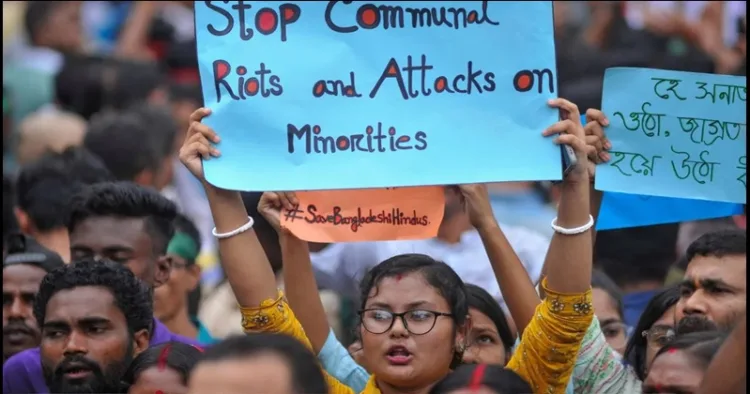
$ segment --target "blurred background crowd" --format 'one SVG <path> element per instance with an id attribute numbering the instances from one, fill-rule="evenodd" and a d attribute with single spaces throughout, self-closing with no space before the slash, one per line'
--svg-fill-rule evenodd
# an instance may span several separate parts
<path id="1" fill-rule="evenodd" d="M 197 251 L 179 256 L 168 284 L 157 289 L 155 315 L 174 332 L 195 336 L 194 329 L 218 339 L 242 330 L 240 324 L 227 324 L 228 319 L 240 319 L 236 301 L 220 270 L 210 211 L 202 187 L 176 159 L 190 113 L 202 105 L 195 42 L 192 1 L 3 1 L 3 226 L 4 250 L 11 254 L 34 251 L 55 252 L 66 262 L 71 259 L 65 224 L 67 200 L 80 186 L 104 180 L 126 180 L 155 189 L 176 203 L 182 214 L 178 227 L 191 236 Z M 555 18 L 559 95 L 577 103 L 582 110 L 600 107 L 604 69 L 615 66 L 648 67 L 746 76 L 746 3 L 742 1 L 555 1 Z M 725 228 L 745 228 L 745 215 L 729 218 L 600 232 L 596 238 L 595 261 L 602 291 L 597 313 L 611 305 L 617 327 L 632 328 L 652 295 L 675 278 L 681 281 L 685 263 L 682 255 L 690 243 L 707 232 Z M 533 280 L 538 280 L 551 233 L 549 222 L 556 216 L 555 204 L 558 192 L 552 184 L 523 182 L 491 185 L 493 210 Z M 397 242 L 311 246 L 313 262 L 330 325 L 344 343 L 349 343 L 353 318 L 352 288 L 365 269 L 402 250 Z M 476 267 L 455 268 L 465 280 L 482 285 L 502 302 L 488 263 L 482 266 L 484 249 L 478 240 L 459 236 L 453 244 L 437 241 L 427 246 L 437 259 L 475 261 Z M 281 268 L 279 247 L 275 232 L 256 214 L 256 231 L 277 273 Z M 252 215 L 259 198 L 258 193 L 244 193 L 247 208 Z M 20 243 L 7 236 L 19 230 L 34 240 Z M 190 329 L 179 326 L 185 315 L 196 325 Z"/>

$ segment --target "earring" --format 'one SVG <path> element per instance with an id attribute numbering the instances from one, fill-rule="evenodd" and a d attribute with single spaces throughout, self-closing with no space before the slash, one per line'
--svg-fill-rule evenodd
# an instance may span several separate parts
<path id="1" fill-rule="evenodd" d="M 464 344 L 458 344 L 457 348 L 457 352 L 461 354 L 464 353 L 464 352 L 466 349 Z"/>

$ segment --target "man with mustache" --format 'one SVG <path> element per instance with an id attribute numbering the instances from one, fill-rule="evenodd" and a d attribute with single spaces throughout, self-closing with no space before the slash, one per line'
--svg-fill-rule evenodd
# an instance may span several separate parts
<path id="1" fill-rule="evenodd" d="M 175 205 L 156 191 L 127 182 L 91 184 L 83 189 L 72 199 L 68 229 L 70 236 L 71 254 L 72 260 L 111 260 L 126 267 L 139 279 L 151 288 L 157 287 L 169 280 L 171 265 L 167 252 L 167 246 L 174 233 L 173 223 L 177 210 Z M 40 360 L 39 347 L 18 353 L 3 364 L 3 394 L 51 393 L 44 380 Z M 200 345 L 196 340 L 173 334 L 159 321 L 150 316 L 152 326 L 151 345 L 174 341 L 195 345 Z"/>
<path id="2" fill-rule="evenodd" d="M 153 321 L 153 302 L 150 288 L 125 267 L 114 262 L 83 259 L 48 273 L 42 281 L 34 308 L 34 316 L 40 324 L 42 336 L 40 348 L 42 369 L 50 393 L 123 393 L 121 379 L 133 358 L 149 346 Z"/>
<path id="3" fill-rule="evenodd" d="M 3 362 L 16 353 L 39 345 L 40 335 L 38 326 L 32 312 L 33 301 L 36 296 L 43 277 L 49 272 L 56 268 L 64 266 L 62 258 L 56 253 L 42 246 L 32 238 L 19 234 L 14 234 L 8 237 L 8 253 L 3 262 Z"/>
<path id="4" fill-rule="evenodd" d="M 678 323 L 678 331 L 686 332 L 716 328 L 729 332 L 746 311 L 746 230 L 723 230 L 705 234 L 692 243 L 688 248 L 687 253 L 688 264 L 684 279 L 681 285 L 681 296 L 676 308 L 676 319 Z"/>

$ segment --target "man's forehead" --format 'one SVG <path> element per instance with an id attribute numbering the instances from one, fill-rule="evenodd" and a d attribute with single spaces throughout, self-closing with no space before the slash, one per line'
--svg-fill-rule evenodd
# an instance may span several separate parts
<path id="1" fill-rule="evenodd" d="M 51 297 L 47 305 L 46 320 L 69 319 L 80 319 L 89 316 L 100 316 L 108 311 L 115 306 L 113 294 L 106 288 L 99 286 L 83 286 L 70 289 L 60 290 Z"/>
<path id="2" fill-rule="evenodd" d="M 732 285 L 741 285 L 744 289 L 746 281 L 746 256 L 724 256 L 720 258 L 712 256 L 695 256 L 688 265 L 685 275 L 685 279 L 698 281 L 707 280 L 719 280 Z"/>
<path id="3" fill-rule="evenodd" d="M 18 284 L 25 283 L 34 283 L 38 285 L 47 273 L 43 268 L 30 264 L 14 264 L 3 267 L 3 284 L 12 283 Z"/>
<path id="4" fill-rule="evenodd" d="M 27 293 L 34 294 L 38 292 L 40 285 L 40 281 L 35 282 L 20 282 L 22 283 L 14 282 L 3 282 L 3 294 L 9 295 L 14 294 L 22 294 Z"/>
<path id="5" fill-rule="evenodd" d="M 118 245 L 124 242 L 134 242 L 139 236 L 143 235 L 148 236 L 145 232 L 143 218 L 130 218 L 110 216 L 105 216 L 101 217 L 92 217 L 84 220 L 77 225 L 70 234 L 71 239 L 71 243 L 80 242 L 93 242 L 99 245 L 106 244 L 113 244 Z"/>

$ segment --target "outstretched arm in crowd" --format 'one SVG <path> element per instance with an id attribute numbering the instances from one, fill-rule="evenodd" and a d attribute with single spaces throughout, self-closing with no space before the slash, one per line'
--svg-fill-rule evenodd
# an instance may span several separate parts
<path id="1" fill-rule="evenodd" d="M 593 319 L 585 335 L 578 353 L 575 367 L 572 375 L 573 391 L 580 394 L 607 392 L 615 392 L 627 394 L 636 394 L 641 392 L 641 383 L 633 369 L 621 362 L 620 357 L 608 344 L 597 319 Z M 608 162 L 610 158 L 608 151 L 612 147 L 604 132 L 604 128 L 609 125 L 608 119 L 600 110 L 590 109 L 586 111 L 585 140 L 588 147 L 588 152 L 590 183 L 590 208 L 591 216 L 597 220 L 602 199 L 602 192 L 594 189 L 594 183 L 595 167 L 591 164 L 599 164 Z M 592 247 L 595 242 L 595 227 L 591 227 L 591 233 Z M 591 373 L 591 371 L 602 371 L 602 373 Z"/>
<path id="2" fill-rule="evenodd" d="M 311 343 L 313 351 L 316 355 L 320 352 L 328 337 L 331 330 L 324 308 L 319 296 L 318 288 L 311 262 L 309 248 L 307 242 L 301 240 L 285 229 L 279 230 L 283 267 L 283 274 L 287 298 L 291 307 L 296 313 Z M 298 204 L 296 197 L 293 193 L 289 193 L 283 200 L 287 209 L 294 209 L 294 205 Z M 275 197 L 279 194 L 267 193 L 263 196 Z M 278 224 L 278 210 L 275 210 L 276 224 Z M 268 208 L 263 208 L 264 214 Z"/>
<path id="3" fill-rule="evenodd" d="M 205 188 L 217 233 L 226 234 L 247 227 L 249 219 L 239 192 L 221 189 L 210 184 L 205 180 L 202 160 L 209 160 L 220 155 L 219 151 L 211 145 L 220 142 L 218 135 L 206 125 L 201 123 L 202 119 L 210 114 L 210 109 L 202 108 L 197 110 L 191 115 L 190 124 L 184 144 L 180 151 L 180 159 L 190 172 L 200 180 Z M 219 238 L 218 242 L 221 256 L 222 267 L 238 302 L 242 306 L 256 306 L 267 300 L 277 298 L 277 293 L 275 277 L 267 258 L 253 230 L 251 228 L 232 236 Z"/>
<path id="4" fill-rule="evenodd" d="M 592 225 L 589 210 L 589 165 L 587 154 L 593 148 L 585 143 L 585 137 L 578 109 L 573 103 L 563 99 L 553 99 L 549 105 L 560 109 L 564 118 L 544 131 L 545 136 L 560 134 L 555 140 L 556 145 L 569 145 L 575 152 L 578 163 L 566 176 L 562 185 L 562 193 L 556 220 L 555 233 L 551 241 L 546 260 L 547 276 L 541 280 L 547 297 L 538 305 L 508 366 L 528 381 L 536 392 L 563 393 L 573 370 L 577 354 L 585 333 L 593 318 L 590 284 L 592 265 L 592 239 L 589 232 Z"/>
<path id="5" fill-rule="evenodd" d="M 155 17 L 162 3 L 150 1 L 134 1 L 132 4 L 129 14 L 120 34 L 115 50 L 116 57 L 138 60 L 151 60 L 151 53 L 148 48 L 149 32 Z"/>
<path id="6" fill-rule="evenodd" d="M 317 354 L 323 346 L 330 331 L 324 308 L 320 300 L 317 285 L 311 265 L 308 243 L 296 237 L 280 225 L 280 215 L 282 209 L 293 209 L 298 203 L 296 196 L 293 192 L 264 192 L 258 204 L 258 212 L 265 218 L 278 234 L 280 243 L 283 266 L 283 275 L 285 286 L 285 295 L 304 329 L 313 351 Z"/>
<path id="7" fill-rule="evenodd" d="M 279 234 L 283 266 L 283 272 L 286 294 L 290 306 L 299 320 L 314 351 L 327 373 L 358 392 L 363 390 L 369 378 L 367 371 L 357 364 L 342 344 L 337 339 L 330 327 L 318 292 L 318 288 L 311 262 L 308 243 L 298 238 L 280 225 L 281 208 L 292 209 L 300 203 L 294 192 L 267 193 L 262 196 L 258 210 Z"/>
<path id="8" fill-rule="evenodd" d="M 608 126 L 609 122 L 605 115 L 600 111 L 595 109 L 588 109 L 585 116 L 586 122 L 584 127 L 585 141 L 588 146 L 587 153 L 587 157 L 589 162 L 590 184 L 589 192 L 590 210 L 591 217 L 597 222 L 603 196 L 602 192 L 595 189 L 594 184 L 595 165 L 609 161 L 610 157 L 608 151 L 611 147 L 611 143 L 607 138 L 603 128 Z M 592 249 L 595 244 L 596 236 L 596 225 L 590 229 L 592 240 Z M 547 265 L 545 260 L 545 264 L 542 270 L 542 277 L 547 276 Z M 539 294 L 544 297 L 544 290 L 539 286 Z M 523 326 L 518 326 L 519 332 L 523 331 Z"/>
<path id="9" fill-rule="evenodd" d="M 489 259 L 502 294 L 520 334 L 532 318 L 535 310 L 540 300 L 525 268 L 502 231 L 493 213 L 486 186 L 482 184 L 469 184 L 459 186 L 470 221 L 474 228 L 478 231 Z"/>
<path id="10" fill-rule="evenodd" d="M 564 144 L 572 147 L 576 154 L 578 164 L 567 175 L 563 181 L 556 223 L 557 228 L 552 238 L 545 261 L 547 273 L 547 290 L 566 294 L 587 293 L 590 289 L 593 244 L 591 236 L 589 191 L 592 166 L 587 157 L 593 148 L 585 143 L 585 135 L 580 120 L 580 114 L 576 105 L 564 99 L 554 99 L 550 105 L 560 109 L 565 118 L 550 127 L 543 133 L 547 136 L 559 134 L 555 142 L 560 145 Z M 581 228 L 581 232 L 564 234 L 561 230 Z"/>
<path id="11" fill-rule="evenodd" d="M 462 185 L 461 190 L 466 202 L 472 224 L 478 231 L 482 239 L 502 293 L 514 295 L 507 299 L 506 303 L 519 332 L 521 334 L 533 316 L 540 299 L 530 282 L 527 274 L 498 225 L 492 213 L 485 186 L 480 185 Z M 587 122 L 584 131 L 586 146 L 586 152 L 590 163 L 600 163 L 610 160 L 606 150 L 612 147 L 604 134 L 602 126 L 608 126 L 608 121 L 601 111 L 590 109 L 586 114 Z M 595 220 L 598 215 L 602 193 L 590 188 L 590 213 Z M 595 231 L 593 227 L 589 230 L 592 235 L 592 249 L 595 235 Z M 593 187 L 593 171 L 590 171 L 590 183 Z M 547 271 L 545 263 L 544 276 Z"/>
<path id="12" fill-rule="evenodd" d="M 294 337 L 310 348 L 310 343 L 302 327 L 276 287 L 275 277 L 270 264 L 252 228 L 252 219 L 248 218 L 246 210 L 238 192 L 218 188 L 206 182 L 201 161 L 220 156 L 220 152 L 212 145 L 220 142 L 219 136 L 209 127 L 201 123 L 202 119 L 211 114 L 208 108 L 200 108 L 191 115 L 189 130 L 179 154 L 181 161 L 204 185 L 215 224 L 221 258 L 221 264 L 240 307 L 243 329 L 248 333 L 259 332 L 283 333 Z M 331 393 L 352 393 L 352 390 L 326 374 Z M 261 211 L 268 211 L 267 205 L 277 205 L 267 196 L 261 199 Z"/>

